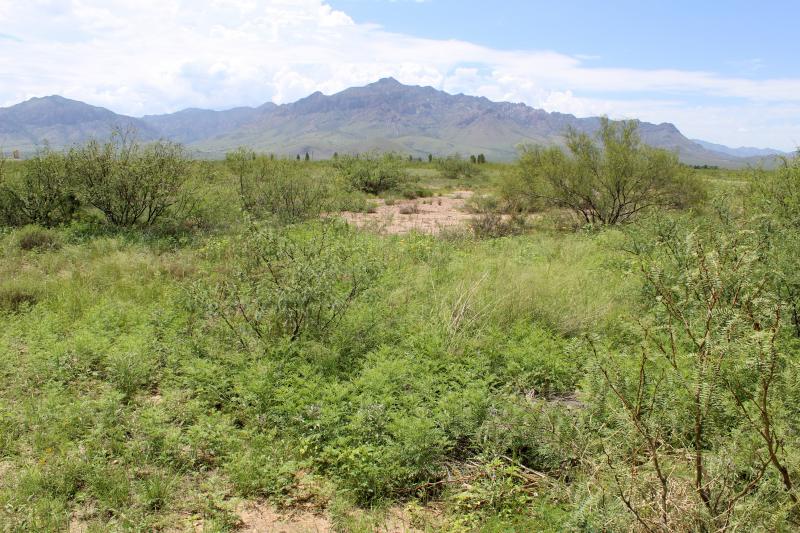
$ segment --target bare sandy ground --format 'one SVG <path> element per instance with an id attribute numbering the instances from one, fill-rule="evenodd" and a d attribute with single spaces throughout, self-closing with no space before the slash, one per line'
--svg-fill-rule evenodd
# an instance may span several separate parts
<path id="1" fill-rule="evenodd" d="M 319 514 L 309 510 L 298 510 L 282 513 L 276 510 L 272 505 L 264 503 L 249 502 L 240 506 L 237 511 L 241 521 L 240 531 L 250 533 L 332 533 L 335 529 L 327 513 Z M 419 533 L 420 530 L 413 527 L 410 519 L 402 509 L 398 508 L 389 510 L 382 523 L 370 525 L 376 533 Z"/>
<path id="2" fill-rule="evenodd" d="M 275 508 L 267 504 L 248 503 L 242 506 L 237 510 L 242 523 L 239 531 L 254 533 L 328 533 L 333 531 L 330 520 L 325 516 L 306 511 L 284 514 L 279 513 Z"/>
<path id="3" fill-rule="evenodd" d="M 465 210 L 466 201 L 473 195 L 472 191 L 456 191 L 442 196 L 409 200 L 399 200 L 392 205 L 387 205 L 385 201 L 379 200 L 374 213 L 358 213 L 346 212 L 341 215 L 349 222 L 361 228 L 373 229 L 381 233 L 390 234 L 402 234 L 414 231 L 431 234 L 437 234 L 446 229 L 452 229 L 465 226 L 473 216 Z"/>

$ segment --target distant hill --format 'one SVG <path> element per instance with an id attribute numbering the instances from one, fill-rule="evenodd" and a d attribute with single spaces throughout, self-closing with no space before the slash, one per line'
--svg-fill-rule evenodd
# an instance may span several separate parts
<path id="1" fill-rule="evenodd" d="M 723 145 L 695 139 L 693 141 L 705 149 L 741 158 L 779 156 L 788 156 L 792 154 L 776 149 L 768 148 L 761 148 L 747 147 L 731 148 Z"/>
<path id="2" fill-rule="evenodd" d="M 268 103 L 256 108 L 242 107 L 221 111 L 187 109 L 175 113 L 135 118 L 117 114 L 109 110 L 56 96 L 32 99 L 8 108 L 0 108 L 0 147 L 30 152 L 47 140 L 52 147 L 62 147 L 89 139 L 106 137 L 113 127 L 135 127 L 143 139 L 167 138 L 186 144 L 200 155 L 216 158 L 239 146 L 248 146 L 258 151 L 287 155 L 310 153 L 316 158 L 330 157 L 333 153 L 359 152 L 373 149 L 397 151 L 423 157 L 430 153 L 435 155 L 484 153 L 490 160 L 513 160 L 520 144 L 560 144 L 569 127 L 589 133 L 597 132 L 600 124 L 599 117 L 579 118 L 569 114 L 551 113 L 519 103 L 494 102 L 482 97 L 449 94 L 431 87 L 406 86 L 390 77 L 365 86 L 350 88 L 333 95 L 315 93 L 294 103 L 279 105 Z M 740 152 L 723 146 L 688 139 L 671 123 L 654 124 L 640 121 L 640 133 L 644 142 L 655 147 L 676 151 L 684 163 L 736 167 L 745 166 L 776 151 L 761 153 Z"/>
<path id="3" fill-rule="evenodd" d="M 231 133 L 243 126 L 252 123 L 277 106 L 272 103 L 268 103 L 258 108 L 246 107 L 240 107 L 222 111 L 215 111 L 192 108 L 170 114 L 158 115 L 150 115 L 142 117 L 143 122 L 157 131 L 164 137 L 187 144 Z"/>
<path id="4" fill-rule="evenodd" d="M 113 128 L 136 128 L 141 138 L 146 140 L 158 138 L 161 134 L 139 119 L 117 114 L 107 109 L 90 105 L 58 96 L 49 96 L 41 98 L 33 98 L 22 103 L 6 108 L 0 108 L 0 147 L 8 151 L 16 148 L 27 154 L 48 143 L 53 147 L 63 147 L 82 142 L 94 137 L 99 138 L 107 138 Z"/>

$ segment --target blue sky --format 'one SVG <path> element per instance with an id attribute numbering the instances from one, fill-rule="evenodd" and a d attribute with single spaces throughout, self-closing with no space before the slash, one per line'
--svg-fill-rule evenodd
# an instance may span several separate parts
<path id="1" fill-rule="evenodd" d="M 293 101 L 318 90 L 329 94 L 390 75 L 407 84 L 428 85 L 450 92 L 478 95 L 581 116 L 599 115 L 675 123 L 687 136 L 735 146 L 768 146 L 790 150 L 800 145 L 800 57 L 796 26 L 800 16 L 800 2 L 776 1 L 563 1 L 494 2 L 431 0 L 0 0 L 0 107 L 36 96 L 58 94 L 133 115 L 169 112 L 188 107 L 222 108 Z"/>
<path id="2" fill-rule="evenodd" d="M 437 39 L 460 39 L 499 49 L 536 50 L 551 50 L 567 54 L 593 57 L 591 64 L 598 66 L 640 68 L 644 69 L 671 68 L 714 71 L 722 74 L 767 77 L 796 77 L 800 68 L 800 42 L 796 36 L 800 12 L 800 1 L 686 0 L 594 0 L 506 1 L 488 2 L 469 0 L 388 1 L 384 0 L 332 0 L 331 5 L 346 12 L 357 22 L 379 24 L 390 31 Z"/>

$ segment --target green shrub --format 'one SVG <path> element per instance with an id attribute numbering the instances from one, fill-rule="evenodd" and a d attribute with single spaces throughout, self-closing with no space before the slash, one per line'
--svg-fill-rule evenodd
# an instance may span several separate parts
<path id="1" fill-rule="evenodd" d="M 16 179 L 0 174 L 0 223 L 10 225 L 36 224 L 49 227 L 68 222 L 79 207 L 71 172 L 69 158 L 63 154 L 45 149 L 23 164 Z"/>
<path id="2" fill-rule="evenodd" d="M 403 198 L 411 200 L 419 198 L 430 198 L 433 194 L 430 189 L 407 182 L 397 187 L 397 191 Z"/>
<path id="3" fill-rule="evenodd" d="M 797 506 L 795 456 L 790 450 L 796 447 L 795 436 L 781 429 L 784 369 L 793 356 L 782 341 L 782 302 L 764 290 L 768 283 L 763 242 L 753 230 L 715 227 L 682 229 L 641 252 L 641 269 L 649 311 L 639 323 L 642 341 L 633 354 L 620 356 L 600 349 L 595 372 L 604 379 L 592 389 L 596 404 L 611 396 L 612 423 L 627 435 L 625 446 L 609 441 L 607 468 L 620 494 L 637 494 L 625 506 L 643 527 L 661 527 L 664 523 L 675 529 L 723 529 L 751 514 L 737 504 L 743 499 L 757 500 L 768 492 L 775 510 Z M 656 487 L 649 497 L 639 490 L 645 486 Z M 669 498 L 669 494 L 683 494 L 678 503 Z M 758 472 L 762 474 L 745 476 L 743 472 Z"/>
<path id="4" fill-rule="evenodd" d="M 772 219 L 784 225 L 795 228 L 800 228 L 800 156 L 793 159 L 784 159 L 779 168 L 773 171 L 758 170 L 754 172 L 749 181 L 749 194 L 752 209 L 757 213 L 768 213 Z"/>
<path id="5" fill-rule="evenodd" d="M 521 161 L 517 166 L 502 173 L 497 183 L 497 193 L 499 201 L 498 210 L 507 213 L 520 213 L 524 214 L 542 211 L 547 205 L 546 199 L 539 194 L 538 175 L 525 170 L 525 166 Z"/>
<path id="6" fill-rule="evenodd" d="M 300 465 L 288 458 L 283 446 L 272 439 L 260 436 L 253 439 L 248 446 L 233 455 L 225 465 L 225 470 L 231 480 L 236 491 L 245 498 L 268 498 L 279 503 L 288 496 L 295 484 L 295 477 Z"/>
<path id="7" fill-rule="evenodd" d="M 170 142 L 160 141 L 142 146 L 135 138 L 115 132 L 110 141 L 102 144 L 94 140 L 81 147 L 73 148 L 68 155 L 70 170 L 75 181 L 81 200 L 99 210 L 111 224 L 118 226 L 152 225 L 166 215 L 187 216 L 193 208 L 193 200 L 187 190 L 187 181 L 191 173 L 191 163 L 182 146 Z"/>
<path id="8" fill-rule="evenodd" d="M 235 275 L 225 281 L 216 292 L 201 298 L 240 336 L 242 326 L 259 339 L 266 341 L 273 336 L 287 336 L 295 341 L 304 335 L 321 336 L 340 321 L 356 298 L 370 288 L 379 271 L 378 259 L 364 238 L 357 236 L 352 228 L 340 221 L 326 220 L 287 232 L 268 227 L 254 227 L 241 244 L 240 262 L 235 266 Z"/>
<path id="9" fill-rule="evenodd" d="M 453 514 L 457 517 L 453 525 L 456 530 L 487 531 L 485 522 L 522 518 L 529 511 L 535 492 L 532 486 L 526 487 L 524 483 L 524 473 L 518 466 L 499 459 L 493 459 L 459 473 L 463 477 L 470 481 L 463 484 L 461 490 L 454 490 L 447 499 L 453 505 Z M 506 527 L 498 528 L 499 531 L 516 531 L 516 528 L 510 529 Z"/>
<path id="10" fill-rule="evenodd" d="M 572 342 L 566 342 L 560 337 L 536 325 L 517 323 L 507 332 L 508 342 L 496 348 L 503 353 L 504 368 L 499 374 L 504 382 L 518 392 L 539 397 L 552 397 L 573 392 L 581 376 L 581 360 L 588 354 L 580 352 L 579 345 Z"/>
<path id="11" fill-rule="evenodd" d="M 371 213 L 375 211 L 376 207 L 375 200 L 369 197 L 364 193 L 360 191 L 353 191 L 343 187 L 334 187 L 334 191 L 332 195 L 329 210 L 331 213 L 338 212 Z"/>
<path id="12" fill-rule="evenodd" d="M 339 157 L 334 164 L 346 182 L 354 189 L 370 194 L 377 195 L 400 186 L 408 179 L 403 160 L 399 155 L 391 153 L 380 154 L 370 153 L 356 156 L 349 156 Z"/>
<path id="13" fill-rule="evenodd" d="M 260 156 L 246 149 L 241 149 L 226 155 L 226 162 L 238 179 L 239 193 L 244 209 L 254 217 L 262 219 L 271 219 L 281 224 L 291 224 L 317 218 L 328 209 L 332 192 L 330 179 L 325 176 L 314 176 L 307 165 L 291 160 Z"/>
<path id="14" fill-rule="evenodd" d="M 440 173 L 443 178 L 455 180 L 458 179 L 464 179 L 468 180 L 481 175 L 481 170 L 476 164 L 467 159 L 463 159 L 460 155 L 456 154 L 445 158 L 438 159 L 436 165 Z"/>
<path id="15" fill-rule="evenodd" d="M 519 187 L 519 179 L 526 190 L 523 206 L 535 206 L 534 200 L 541 200 L 548 206 L 570 209 L 578 215 L 588 224 L 610 225 L 628 222 L 645 210 L 656 207 L 667 208 L 683 208 L 694 205 L 704 198 L 702 184 L 680 164 L 676 154 L 646 146 L 641 143 L 635 122 L 616 123 L 603 118 L 597 142 L 585 133 L 570 130 L 566 136 L 567 154 L 557 147 L 544 148 L 536 146 L 523 148 L 519 163 L 520 177 L 509 185 L 511 193 Z"/>
<path id="16" fill-rule="evenodd" d="M 758 171 L 751 177 L 749 188 L 749 211 L 758 219 L 755 228 L 766 247 L 766 252 L 769 256 L 769 277 L 774 290 L 786 304 L 789 318 L 793 327 L 794 336 L 800 339 L 800 270 L 796 267 L 798 254 L 800 253 L 800 157 L 792 160 L 784 160 L 781 167 L 773 171 Z"/>

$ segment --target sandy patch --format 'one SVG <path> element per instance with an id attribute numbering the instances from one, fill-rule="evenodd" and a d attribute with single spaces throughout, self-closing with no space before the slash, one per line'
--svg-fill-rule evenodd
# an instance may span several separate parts
<path id="1" fill-rule="evenodd" d="M 327 533 L 333 531 L 330 521 L 327 517 L 306 511 L 292 512 L 285 514 L 281 514 L 272 505 L 250 502 L 241 505 L 237 510 L 241 523 L 240 531 L 255 533 Z"/>
<path id="2" fill-rule="evenodd" d="M 380 200 L 374 213 L 356 213 L 346 212 L 342 213 L 342 217 L 349 222 L 361 228 L 369 228 L 385 234 L 402 234 L 414 231 L 431 234 L 437 234 L 446 229 L 450 229 L 466 225 L 473 216 L 465 210 L 466 201 L 473 195 L 472 191 L 457 191 L 443 196 L 410 200 L 398 200 L 392 205 L 387 205 L 384 200 Z"/>
<path id="3" fill-rule="evenodd" d="M 241 523 L 240 531 L 255 533 L 329 533 L 335 531 L 330 518 L 327 514 L 320 514 L 305 510 L 293 510 L 281 513 L 268 503 L 247 502 L 240 505 L 237 510 Z M 412 525 L 413 517 L 404 509 L 397 507 L 388 510 L 378 516 L 368 517 L 363 512 L 355 511 L 349 518 L 360 525 L 357 529 L 369 529 L 378 533 L 418 533 L 422 531 Z"/>

